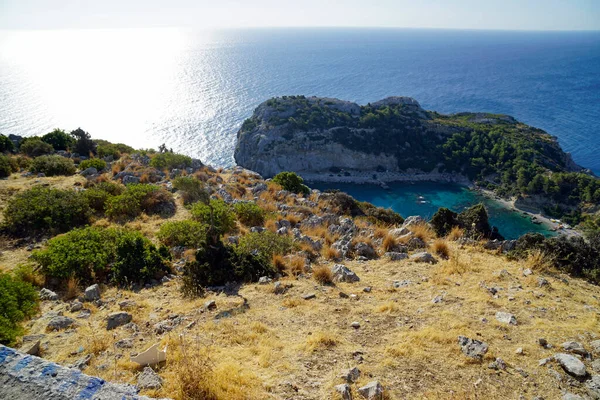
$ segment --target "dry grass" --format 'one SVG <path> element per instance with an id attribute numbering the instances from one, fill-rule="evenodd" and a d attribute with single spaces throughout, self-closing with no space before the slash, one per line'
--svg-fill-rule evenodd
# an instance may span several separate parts
<path id="1" fill-rule="evenodd" d="M 432 247 L 433 252 L 439 256 L 444 259 L 448 259 L 450 256 L 450 249 L 446 240 L 439 238 L 441 239 L 437 239 L 433 242 Z"/>
<path id="2" fill-rule="evenodd" d="M 396 238 L 388 233 L 387 232 L 383 239 L 382 244 L 382 249 L 386 252 L 394 251 L 392 250 L 398 245 Z"/>
<path id="3" fill-rule="evenodd" d="M 529 253 L 528 257 L 525 261 L 525 265 L 532 270 L 538 272 L 554 272 L 553 263 L 551 257 L 544 252 L 538 249 L 536 249 Z"/>
<path id="4" fill-rule="evenodd" d="M 65 300 L 70 300 L 76 298 L 80 293 L 79 285 L 79 281 L 76 278 L 72 277 L 68 279 L 65 290 L 64 296 Z"/>
<path id="5" fill-rule="evenodd" d="M 451 230 L 449 234 L 447 235 L 447 239 L 451 241 L 456 241 L 463 237 L 465 231 L 457 226 L 454 226 Z"/>
<path id="6" fill-rule="evenodd" d="M 435 232 L 426 224 L 417 224 L 410 226 L 409 229 L 413 234 L 413 236 L 418 238 L 422 240 L 426 243 L 428 242 L 435 237 Z"/>
<path id="7" fill-rule="evenodd" d="M 285 260 L 283 256 L 279 254 L 274 254 L 272 257 L 272 263 L 278 272 L 283 273 L 288 267 Z"/>
<path id="8" fill-rule="evenodd" d="M 337 260 L 341 258 L 341 254 L 340 251 L 332 247 L 328 244 L 325 244 L 321 252 L 322 257 L 326 259 L 327 260 Z"/>
<path id="9" fill-rule="evenodd" d="M 305 258 L 301 256 L 296 255 L 289 257 L 289 261 L 287 267 L 287 271 L 288 275 L 295 276 L 296 276 L 305 272 Z"/>
<path id="10" fill-rule="evenodd" d="M 335 336 L 328 332 L 315 332 L 308 337 L 306 341 L 306 349 L 311 352 L 327 349 L 335 346 L 338 344 L 338 340 Z"/>
<path id="11" fill-rule="evenodd" d="M 374 231 L 374 237 L 378 239 L 382 239 L 389 235 L 389 229 L 385 227 L 376 227 Z"/>
<path id="12" fill-rule="evenodd" d="M 323 285 L 333 284 L 333 275 L 330 269 L 326 266 L 317 266 L 313 268 L 313 278 L 319 283 Z"/>

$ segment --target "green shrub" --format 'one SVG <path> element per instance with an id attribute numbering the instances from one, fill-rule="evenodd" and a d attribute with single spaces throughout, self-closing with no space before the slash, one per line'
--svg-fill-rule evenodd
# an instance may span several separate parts
<path id="1" fill-rule="evenodd" d="M 79 128 L 69 134 L 75 139 L 75 143 L 72 150 L 79 155 L 88 156 L 96 153 L 96 145 L 91 138 L 91 135 Z"/>
<path id="2" fill-rule="evenodd" d="M 6 136 L 2 134 L 0 134 L 0 153 L 9 152 L 10 152 L 14 150 L 14 145 L 12 141 Z"/>
<path id="3" fill-rule="evenodd" d="M 150 166 L 154 167 L 154 168 L 171 170 L 176 168 L 179 169 L 183 169 L 191 166 L 192 161 L 191 157 L 175 153 L 167 152 L 162 153 L 158 153 L 153 156 L 150 162 Z"/>
<path id="4" fill-rule="evenodd" d="M 193 204 L 190 211 L 194 219 L 209 226 L 210 231 L 217 235 L 222 235 L 231 232 L 235 229 L 235 215 L 228 205 L 224 201 L 220 200 L 211 199 L 208 205 L 200 202 Z"/>
<path id="5" fill-rule="evenodd" d="M 80 162 L 79 167 L 80 170 L 84 170 L 88 168 L 93 167 L 97 169 L 99 171 L 101 171 L 105 169 L 107 164 L 104 160 L 97 158 L 89 158 L 91 159 L 84 160 Z"/>
<path id="6" fill-rule="evenodd" d="M 197 221 L 184 220 L 182 221 L 174 221 L 166 222 L 161 225 L 157 235 L 160 242 L 170 247 L 176 246 L 180 246 L 193 248 L 193 247 L 197 248 L 202 246 L 206 239 L 206 234 L 207 226 Z"/>
<path id="7" fill-rule="evenodd" d="M 109 198 L 120 195 L 125 191 L 125 187 L 119 184 L 112 182 L 101 182 L 84 191 L 83 195 L 92 209 L 98 212 L 104 212 L 106 209 L 106 204 Z"/>
<path id="8" fill-rule="evenodd" d="M 49 155 L 47 156 L 42 156 L 34 158 L 30 167 L 30 171 L 34 173 L 43 173 L 47 176 L 68 175 L 72 175 L 77 171 L 72 160 L 58 155 Z"/>
<path id="9" fill-rule="evenodd" d="M 300 176 L 293 172 L 288 172 L 284 171 L 276 175 L 272 178 L 272 181 L 282 186 L 283 189 L 294 193 L 302 194 L 306 195 L 310 193 L 310 189 L 305 185 L 303 184 L 303 180 Z"/>
<path id="10" fill-rule="evenodd" d="M 39 137 L 31 137 L 23 139 L 20 145 L 20 151 L 28 156 L 32 157 L 36 157 L 53 153 L 54 149 L 51 145 L 45 142 Z"/>
<path id="11" fill-rule="evenodd" d="M 56 150 L 68 150 L 73 147 L 75 143 L 75 139 L 64 131 L 60 129 L 55 129 L 55 130 L 41 137 L 41 140 L 49 144 Z"/>
<path id="12" fill-rule="evenodd" d="M 274 254 L 284 255 L 289 253 L 294 247 L 291 237 L 282 235 L 266 230 L 262 232 L 252 232 L 240 238 L 239 243 L 236 247 L 237 252 L 251 254 L 249 253 L 260 254 L 270 260 Z"/>
<path id="13" fill-rule="evenodd" d="M 63 190 L 37 186 L 26 191 L 19 193 L 10 199 L 4 211 L 4 230 L 16 236 L 28 236 L 33 234 L 46 233 L 56 234 L 67 231 L 75 227 L 87 224 L 91 213 L 88 203 L 82 194 L 69 190 Z"/>
<path id="14" fill-rule="evenodd" d="M 243 224 L 250 227 L 257 226 L 263 226 L 265 218 L 265 214 L 264 210 L 255 203 L 251 202 L 241 202 L 234 205 L 234 210 L 236 214 L 239 221 Z"/>
<path id="15" fill-rule="evenodd" d="M 185 204 L 189 204 L 194 203 L 199 201 L 203 203 L 208 203 L 210 198 L 209 192 L 201 181 L 193 177 L 186 176 L 184 177 L 179 177 L 173 180 L 173 186 L 174 188 L 183 192 L 182 197 Z"/>
<path id="16" fill-rule="evenodd" d="M 2 178 L 10 176 L 13 171 L 13 166 L 10 160 L 7 156 L 0 154 L 0 178 Z"/>
<path id="17" fill-rule="evenodd" d="M 120 284 L 124 284 L 158 278 L 161 273 L 168 270 L 162 252 L 139 232 L 113 228 L 86 227 L 81 229 L 75 229 L 65 234 L 51 239 L 46 249 L 33 252 L 32 259 L 40 265 L 41 271 L 46 276 L 65 280 L 71 278 L 76 278 L 83 282 L 99 282 L 110 281 Z"/>
<path id="18" fill-rule="evenodd" d="M 368 219 L 369 220 L 374 223 L 381 223 L 387 225 L 396 225 L 404 223 L 404 218 L 402 216 L 391 209 L 387 209 L 375 206 L 370 203 L 366 202 L 360 202 L 359 205 L 360 208 Z"/>
<path id="19" fill-rule="evenodd" d="M 135 218 L 143 212 L 149 215 L 157 214 L 165 217 L 173 215 L 175 211 L 175 204 L 171 194 L 158 186 L 146 184 L 132 184 L 127 186 L 126 190 L 121 194 L 107 199 L 106 204 L 106 215 L 113 220 L 123 220 Z"/>
<path id="20" fill-rule="evenodd" d="M 0 272 L 0 344 L 12 345 L 17 337 L 24 332 L 19 323 L 35 314 L 38 303 L 38 297 L 37 292 L 32 285 L 8 274 Z"/>
<path id="21" fill-rule="evenodd" d="M 136 150 L 132 147 L 122 143 L 116 143 L 114 144 L 104 140 L 96 140 L 97 145 L 97 153 L 98 157 L 103 158 L 108 156 L 112 156 L 115 161 L 120 158 L 123 153 L 131 154 Z"/>

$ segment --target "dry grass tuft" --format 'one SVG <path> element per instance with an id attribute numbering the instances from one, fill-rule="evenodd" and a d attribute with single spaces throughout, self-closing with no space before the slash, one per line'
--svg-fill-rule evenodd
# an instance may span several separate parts
<path id="1" fill-rule="evenodd" d="M 388 233 L 387 232 L 384 238 L 383 237 L 382 247 L 385 252 L 387 252 L 391 251 L 397 246 L 397 242 L 396 238 Z"/>
<path id="2" fill-rule="evenodd" d="M 295 255 L 291 257 L 287 266 L 287 272 L 289 275 L 296 276 L 305 272 L 305 258 L 301 256 Z"/>
<path id="3" fill-rule="evenodd" d="M 435 234 L 433 230 L 426 224 L 416 224 L 409 227 L 409 230 L 413 233 L 414 237 L 416 237 L 422 240 L 426 243 L 435 237 Z"/>
<path id="4" fill-rule="evenodd" d="M 374 237 L 380 239 L 382 239 L 388 236 L 389 230 L 388 228 L 381 227 L 377 227 L 374 231 Z"/>
<path id="5" fill-rule="evenodd" d="M 335 336 L 328 332 L 317 332 L 312 334 L 307 338 L 306 347 L 307 350 L 313 352 L 318 350 L 322 350 L 334 347 L 338 344 L 338 342 Z"/>
<path id="6" fill-rule="evenodd" d="M 432 248 L 434 252 L 434 253 L 445 259 L 448 259 L 450 255 L 450 249 L 446 240 L 442 239 L 436 239 L 433 243 Z"/>
<path id="7" fill-rule="evenodd" d="M 274 254 L 272 257 L 272 261 L 273 265 L 276 269 L 278 272 L 283 273 L 288 267 L 283 256 L 279 254 Z"/>
<path id="8" fill-rule="evenodd" d="M 323 248 L 321 252 L 322 256 L 327 260 L 337 260 L 341 258 L 341 253 L 336 249 L 331 247 L 330 245 L 326 244 Z"/>
<path id="9" fill-rule="evenodd" d="M 451 241 L 456 241 L 463 237 L 465 231 L 457 226 L 454 226 L 451 230 L 449 234 L 447 235 L 447 239 Z"/>
<path id="10" fill-rule="evenodd" d="M 376 308 L 376 311 L 382 313 L 390 313 L 398 311 L 399 309 L 398 305 L 394 302 L 392 300 L 381 305 Z"/>
<path id="11" fill-rule="evenodd" d="M 282 302 L 283 307 L 292 308 L 299 306 L 304 301 L 299 298 L 295 297 L 288 297 L 290 298 L 285 298 Z"/>
<path id="12" fill-rule="evenodd" d="M 326 266 L 318 266 L 313 269 L 313 278 L 319 283 L 323 285 L 333 284 L 333 275 L 330 269 Z"/>
<path id="13" fill-rule="evenodd" d="M 554 269 L 552 259 L 549 255 L 542 251 L 538 249 L 531 251 L 525 261 L 525 265 L 532 270 L 538 272 L 550 272 Z"/>
<path id="14" fill-rule="evenodd" d="M 80 293 L 79 286 L 79 282 L 76 278 L 72 277 L 68 279 L 66 286 L 64 297 L 65 300 L 70 300 L 76 298 L 79 294 Z"/>

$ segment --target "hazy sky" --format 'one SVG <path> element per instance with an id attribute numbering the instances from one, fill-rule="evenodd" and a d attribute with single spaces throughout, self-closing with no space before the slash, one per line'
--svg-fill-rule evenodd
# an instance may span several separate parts
<path id="1" fill-rule="evenodd" d="M 201 28 L 219 27 L 304 26 L 418 27 L 473 29 L 562 30 L 600 30 L 600 0 L 337 0 L 248 0 L 244 1 L 224 0 L 0 0 L 0 29 L 24 28 L 101 28 L 124 27 L 189 26 Z"/>

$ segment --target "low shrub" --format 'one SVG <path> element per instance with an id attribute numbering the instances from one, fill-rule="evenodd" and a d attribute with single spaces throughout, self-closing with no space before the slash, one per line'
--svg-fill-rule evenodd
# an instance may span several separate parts
<path id="1" fill-rule="evenodd" d="M 45 276 L 65 280 L 74 278 L 82 282 L 102 282 L 109 281 L 124 285 L 132 282 L 147 281 L 158 277 L 168 269 L 165 260 L 165 253 L 155 246 L 139 232 L 124 229 L 110 228 L 87 227 L 80 229 L 75 229 L 67 233 L 51 239 L 44 250 L 34 251 L 32 259 L 39 264 L 41 271 Z"/>
<path id="2" fill-rule="evenodd" d="M 179 177 L 173 180 L 173 187 L 178 190 L 182 191 L 182 197 L 185 204 L 191 204 L 197 202 L 208 203 L 210 198 L 209 193 L 204 184 L 199 180 L 193 177 L 186 176 L 184 177 Z"/>
<path id="3" fill-rule="evenodd" d="M 0 134 L 0 153 L 11 152 L 14 150 L 14 145 L 12 141 L 6 136 L 2 134 Z"/>
<path id="4" fill-rule="evenodd" d="M 30 171 L 34 173 L 43 173 L 47 176 L 72 175 L 77 171 L 72 160 L 58 155 L 48 155 L 34 158 L 30 167 Z"/>
<path id="5" fill-rule="evenodd" d="M 222 235 L 231 232 L 235 229 L 235 215 L 227 203 L 221 200 L 211 199 L 209 203 L 205 204 L 200 202 L 193 204 L 190 211 L 194 219 L 209 226 L 211 232 L 217 235 Z"/>
<path id="6" fill-rule="evenodd" d="M 97 140 L 97 157 L 103 158 L 108 156 L 112 156 L 115 161 L 120 158 L 122 154 L 131 154 L 135 152 L 135 149 L 125 144 L 121 143 L 116 143 L 114 144 L 107 141 L 101 140 Z"/>
<path id="7" fill-rule="evenodd" d="M 165 190 L 157 186 L 148 184 L 132 184 L 127 186 L 126 189 L 122 194 L 110 197 L 106 201 L 106 214 L 109 218 L 119 221 L 135 218 L 143 212 L 149 215 L 157 214 L 167 218 L 175 213 L 175 204 L 172 195 Z"/>
<path id="8" fill-rule="evenodd" d="M 80 170 L 84 170 L 88 168 L 93 167 L 97 169 L 99 171 L 101 171 L 105 169 L 107 165 L 105 161 L 101 159 L 97 158 L 89 158 L 91 159 L 84 160 L 80 162 L 79 167 Z"/>
<path id="9" fill-rule="evenodd" d="M 260 254 L 269 259 L 272 259 L 273 255 L 277 254 L 284 255 L 289 253 L 293 249 L 294 245 L 291 237 L 277 234 L 267 230 L 262 232 L 252 232 L 240 238 L 239 243 L 236 247 L 239 252 Z"/>
<path id="10" fill-rule="evenodd" d="M 153 155 L 150 162 L 150 166 L 154 167 L 154 168 L 170 170 L 177 168 L 178 169 L 184 169 L 191 166 L 192 162 L 191 157 L 180 154 L 169 152 L 162 153 L 157 153 Z"/>
<path id="11" fill-rule="evenodd" d="M 257 226 L 263 226 L 265 219 L 265 214 L 264 210 L 255 203 L 251 202 L 239 202 L 234 205 L 234 210 L 236 214 L 239 221 L 243 224 L 250 227 Z"/>
<path id="12" fill-rule="evenodd" d="M 75 139 L 64 131 L 60 129 L 55 129 L 55 130 L 41 137 L 41 140 L 51 145 L 54 150 L 68 150 L 73 147 L 75 143 Z"/>
<path id="13" fill-rule="evenodd" d="M 477 239 L 485 238 L 503 240 L 503 238 L 495 227 L 490 226 L 487 211 L 484 205 L 481 203 L 470 207 L 460 213 L 456 213 L 444 207 L 440 208 L 433 216 L 430 222 L 432 228 L 438 237 L 443 237 L 449 235 L 452 230 L 457 227 L 463 230 L 463 235 L 470 238 Z"/>
<path id="14" fill-rule="evenodd" d="M 404 223 L 404 218 L 399 214 L 392 210 L 374 206 L 373 204 L 366 202 L 360 202 L 359 205 L 360 208 L 369 221 L 376 224 L 380 223 L 386 225 L 398 225 Z"/>
<path id="15" fill-rule="evenodd" d="M 108 200 L 113 197 L 122 194 L 125 190 L 124 186 L 116 183 L 106 181 L 108 182 L 100 182 L 89 188 L 83 192 L 83 196 L 87 199 L 89 205 L 94 211 L 102 213 L 106 210 L 106 205 Z"/>
<path id="16" fill-rule="evenodd" d="M 206 239 L 206 234 L 207 226 L 197 221 L 185 220 L 181 221 L 172 221 L 163 223 L 158 231 L 157 236 L 161 243 L 170 247 L 176 246 L 180 246 L 192 248 L 197 248 L 202 246 Z"/>
<path id="17" fill-rule="evenodd" d="M 87 201 L 82 194 L 69 190 L 63 190 L 37 186 L 20 193 L 10 198 L 4 211 L 4 219 L 3 228 L 9 233 L 16 236 L 27 236 L 42 233 L 49 233 L 53 234 L 65 232 L 75 227 L 87 224 L 91 215 L 91 211 Z"/>
<path id="18" fill-rule="evenodd" d="M 38 303 L 38 297 L 37 290 L 30 284 L 10 275 L 0 272 L 0 343 L 6 345 L 10 345 L 14 343 L 15 339 L 23 333 L 23 328 L 19 325 L 22 321 L 34 315 L 37 309 Z"/>
<path id="19" fill-rule="evenodd" d="M 284 171 L 279 173 L 272 178 L 272 181 L 282 186 L 283 189 L 294 193 L 302 194 L 307 195 L 310 193 L 310 189 L 305 185 L 303 184 L 303 180 L 300 176 L 293 172 Z"/>
<path id="20" fill-rule="evenodd" d="M 39 137 L 29 137 L 31 138 L 26 138 L 21 142 L 19 150 L 23 153 L 30 157 L 36 157 L 49 154 L 53 154 L 54 150 L 53 146 L 45 142 Z"/>
<path id="21" fill-rule="evenodd" d="M 16 172 L 17 171 L 13 171 L 13 165 L 10 160 L 10 158 L 4 155 L 0 154 L 0 178 L 2 178 L 10 176 L 12 172 Z"/>

